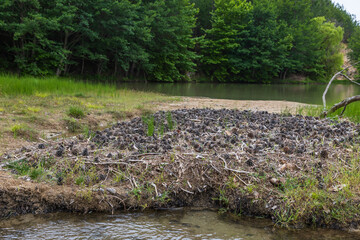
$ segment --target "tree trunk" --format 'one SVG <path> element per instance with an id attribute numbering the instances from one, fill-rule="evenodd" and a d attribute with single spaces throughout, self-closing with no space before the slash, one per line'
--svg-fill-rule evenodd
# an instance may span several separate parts
<path id="1" fill-rule="evenodd" d="M 114 62 L 114 71 L 113 76 L 115 77 L 117 73 L 117 66 L 118 68 L 117 64 L 118 66 L 117 61 L 116 59 Z"/>
<path id="2" fill-rule="evenodd" d="M 130 73 L 130 77 L 133 77 L 134 76 L 134 72 L 135 66 L 136 64 L 133 62 L 132 61 Z"/>
<path id="3" fill-rule="evenodd" d="M 82 64 L 81 71 L 81 75 L 83 75 L 85 62 L 84 57 L 82 57 Z"/>
<path id="4" fill-rule="evenodd" d="M 70 35 L 68 31 L 67 30 L 65 31 L 64 44 L 63 49 L 66 50 L 67 50 L 68 40 Z M 62 71 L 62 65 L 64 61 L 64 59 L 61 60 L 56 72 L 56 76 L 60 76 Z M 65 59 L 67 58 L 65 54 Z M 66 69 L 66 66 L 65 67 Z"/>

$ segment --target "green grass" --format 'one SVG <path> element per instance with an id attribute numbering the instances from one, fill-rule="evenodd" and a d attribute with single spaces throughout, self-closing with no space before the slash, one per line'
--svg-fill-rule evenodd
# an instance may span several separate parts
<path id="1" fill-rule="evenodd" d="M 86 95 L 84 93 L 98 96 L 111 95 L 115 97 L 119 94 L 117 90 L 115 85 L 111 84 L 91 83 L 92 82 L 77 81 L 72 79 L 52 77 L 41 78 L 31 77 L 16 77 L 12 75 L 5 74 L 0 76 L 0 95 L 14 96 L 21 95 L 35 95 L 39 97 L 46 97 L 46 93 L 50 93 L 54 95 L 73 95 L 78 97 L 80 96 L 82 97 Z"/>
<path id="2" fill-rule="evenodd" d="M 145 125 L 146 125 L 147 131 L 147 136 L 152 136 L 154 134 L 155 130 L 155 121 L 154 116 L 150 116 L 152 115 L 148 116 L 142 116 L 142 120 Z"/>
<path id="3" fill-rule="evenodd" d="M 79 118 L 77 119 L 82 118 L 86 115 L 85 114 L 83 108 L 82 108 L 78 106 L 70 106 L 67 112 L 67 115 L 70 117 Z"/>
<path id="4" fill-rule="evenodd" d="M 83 128 L 80 126 L 88 126 L 93 130 L 98 130 L 109 126 L 119 120 L 126 118 L 152 113 L 155 107 L 162 102 L 168 102 L 179 101 L 179 98 L 166 96 L 161 94 L 123 89 L 117 89 L 115 84 L 94 83 L 66 78 L 47 77 L 43 78 L 29 77 L 19 77 L 12 75 L 0 74 L 0 114 L 1 118 L 0 125 L 0 154 L 16 147 L 24 140 L 32 140 L 36 141 L 39 135 L 45 136 L 49 132 L 60 132 L 65 136 L 78 133 Z M 16 138 L 19 143 L 15 141 L 9 141 L 9 138 Z"/>
<path id="5" fill-rule="evenodd" d="M 316 174 L 318 170 L 314 168 L 306 177 L 294 177 L 288 176 L 287 180 L 283 187 L 283 205 L 275 215 L 277 223 L 281 225 L 296 225 L 299 223 L 305 223 L 316 225 L 320 223 L 328 225 L 335 224 L 340 225 L 353 221 L 355 222 L 360 220 L 360 210 L 358 207 L 358 200 L 360 196 L 360 173 L 358 169 L 360 161 L 359 155 L 356 153 L 350 161 L 346 163 L 341 161 L 334 162 L 326 169 L 321 170 L 322 174 L 321 183 Z"/>
<path id="6" fill-rule="evenodd" d="M 343 115 L 343 118 L 346 118 L 353 122 L 360 123 L 360 102 L 354 102 L 356 103 L 349 104 L 346 109 Z M 297 114 L 310 116 L 319 117 L 323 110 L 323 106 L 310 106 L 306 107 L 302 107 L 297 109 Z M 342 108 L 327 116 L 330 118 L 334 118 L 337 119 L 341 113 L 343 109 L 344 108 Z M 331 106 L 328 106 L 327 109 L 330 109 Z"/>

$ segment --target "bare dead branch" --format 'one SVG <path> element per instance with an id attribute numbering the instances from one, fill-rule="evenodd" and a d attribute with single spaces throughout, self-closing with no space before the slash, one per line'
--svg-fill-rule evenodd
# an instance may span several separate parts
<path id="1" fill-rule="evenodd" d="M 347 105 L 357 101 L 360 101 L 360 95 L 356 95 L 349 98 L 345 99 L 342 101 L 336 104 L 327 111 L 324 111 L 321 115 L 321 117 L 325 117 L 329 114 L 330 114 L 343 107 L 344 107 L 343 111 L 342 111 L 341 115 L 343 114 Z"/>
<path id="2" fill-rule="evenodd" d="M 357 84 L 356 82 L 350 79 L 350 78 L 343 74 L 344 70 L 345 71 L 354 65 L 356 65 L 360 63 L 360 61 L 352 65 L 350 65 L 342 70 L 338 72 L 332 77 L 327 86 L 324 92 L 322 97 L 323 103 L 324 113 L 326 109 L 326 95 L 330 87 L 330 86 L 332 83 L 337 77 L 337 76 L 341 75 L 346 77 L 346 78 L 352 82 Z"/>

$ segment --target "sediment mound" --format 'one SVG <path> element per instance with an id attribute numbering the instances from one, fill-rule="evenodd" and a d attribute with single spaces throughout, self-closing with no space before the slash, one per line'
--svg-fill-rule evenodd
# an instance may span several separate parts
<path id="1" fill-rule="evenodd" d="M 2 156 L 3 168 L 15 174 L 24 176 L 19 179 L 3 176 L 0 186 L 0 213 L 1 217 L 30 212 L 38 213 L 61 210 L 86 212 L 91 211 L 113 211 L 121 209 L 178 207 L 185 206 L 219 207 L 221 211 L 227 211 L 250 215 L 270 217 L 277 223 L 288 224 L 313 224 L 322 226 L 343 227 L 351 224 L 356 225 L 360 218 L 359 210 L 354 210 L 359 202 L 357 184 L 350 181 L 350 174 L 356 174 L 359 159 L 360 127 L 350 122 L 316 118 L 224 109 L 219 110 L 205 109 L 186 109 L 167 112 L 162 111 L 142 118 L 138 117 L 126 122 L 121 122 L 103 131 L 90 132 L 73 138 L 43 143 L 20 149 Z"/>

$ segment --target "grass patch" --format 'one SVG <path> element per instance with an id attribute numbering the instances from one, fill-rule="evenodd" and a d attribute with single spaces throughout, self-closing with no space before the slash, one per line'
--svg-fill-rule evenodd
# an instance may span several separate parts
<path id="1" fill-rule="evenodd" d="M 9 95 L 13 96 L 24 95 L 34 95 L 40 98 L 47 98 L 50 94 L 63 95 L 75 95 L 80 96 L 79 93 L 85 92 L 92 95 L 103 96 L 109 94 L 113 94 L 114 96 L 118 94 L 115 85 L 110 84 L 90 83 L 92 82 L 77 81 L 72 79 L 53 77 L 42 78 L 32 77 L 17 77 L 9 74 L 5 74 L 0 76 L 0 95 Z"/>
<path id="2" fill-rule="evenodd" d="M 142 116 L 142 120 L 145 125 L 146 125 L 147 131 L 147 136 L 152 136 L 154 134 L 155 128 L 155 121 L 154 116 L 149 115 L 147 116 Z"/>
<path id="3" fill-rule="evenodd" d="M 24 160 L 20 160 L 22 161 L 12 162 L 10 162 L 7 166 L 6 164 L 6 168 L 14 170 L 16 174 L 22 176 L 27 175 L 30 169 L 30 167 L 28 163 Z"/>
<path id="4" fill-rule="evenodd" d="M 5 152 L 10 149 L 17 148 L 19 144 L 15 141 L 8 141 L 15 135 L 19 142 L 23 139 L 33 139 L 37 132 L 51 132 L 62 133 L 69 132 L 75 134 L 82 130 L 82 125 L 92 126 L 97 123 L 99 129 L 103 127 L 112 124 L 114 121 L 147 113 L 151 113 L 158 103 L 177 101 L 181 99 L 149 92 L 141 92 L 124 89 L 118 90 L 114 84 L 93 83 L 65 78 L 47 77 L 43 78 L 29 77 L 19 77 L 12 75 L 0 75 L 0 114 L 2 118 L 0 122 L 0 132 L 5 133 L 0 136 L 0 154 Z M 88 112 L 92 116 L 88 118 L 84 117 Z M 25 136 L 22 138 L 17 136 Z"/>
<path id="5" fill-rule="evenodd" d="M 73 118 L 64 118 L 64 121 L 66 129 L 71 133 L 75 133 L 82 129 L 81 125 L 77 119 Z"/>
<path id="6" fill-rule="evenodd" d="M 37 113 L 41 111 L 41 109 L 37 107 L 28 107 L 27 109 L 28 111 L 33 113 Z"/>
<path id="7" fill-rule="evenodd" d="M 85 116 L 85 112 L 84 111 L 81 107 L 77 106 L 70 106 L 67 112 L 67 115 L 70 117 L 79 118 L 77 119 L 82 118 Z"/>
<path id="8" fill-rule="evenodd" d="M 21 137 L 27 140 L 35 140 L 37 135 L 35 131 L 28 126 L 24 124 L 14 124 L 10 129 L 10 130 L 12 133 L 14 138 Z"/>
<path id="9" fill-rule="evenodd" d="M 358 208 L 360 193 L 360 173 L 358 169 L 360 162 L 360 157 L 357 153 L 350 161 L 346 162 L 340 161 L 330 164 L 328 168 L 321 169 L 315 168 L 305 177 L 296 177 L 288 176 L 287 180 L 282 189 L 283 206 L 279 209 L 275 215 L 277 223 L 281 225 L 297 225 L 300 223 L 305 223 L 316 226 L 325 225 L 330 225 L 335 224 L 340 226 L 349 222 L 360 220 L 360 209 Z M 321 172 L 321 177 L 318 173 Z"/>
<path id="10" fill-rule="evenodd" d="M 354 102 L 356 103 L 349 104 L 346 109 L 343 115 L 343 118 L 346 118 L 353 122 L 360 123 L 360 102 Z M 308 106 L 304 107 L 301 107 L 296 110 L 297 114 L 310 116 L 319 117 L 323 110 L 323 106 Z M 343 109 L 339 109 L 333 113 L 328 115 L 329 119 L 330 118 L 338 119 Z M 327 109 L 328 109 L 332 106 L 328 106 Z"/>

